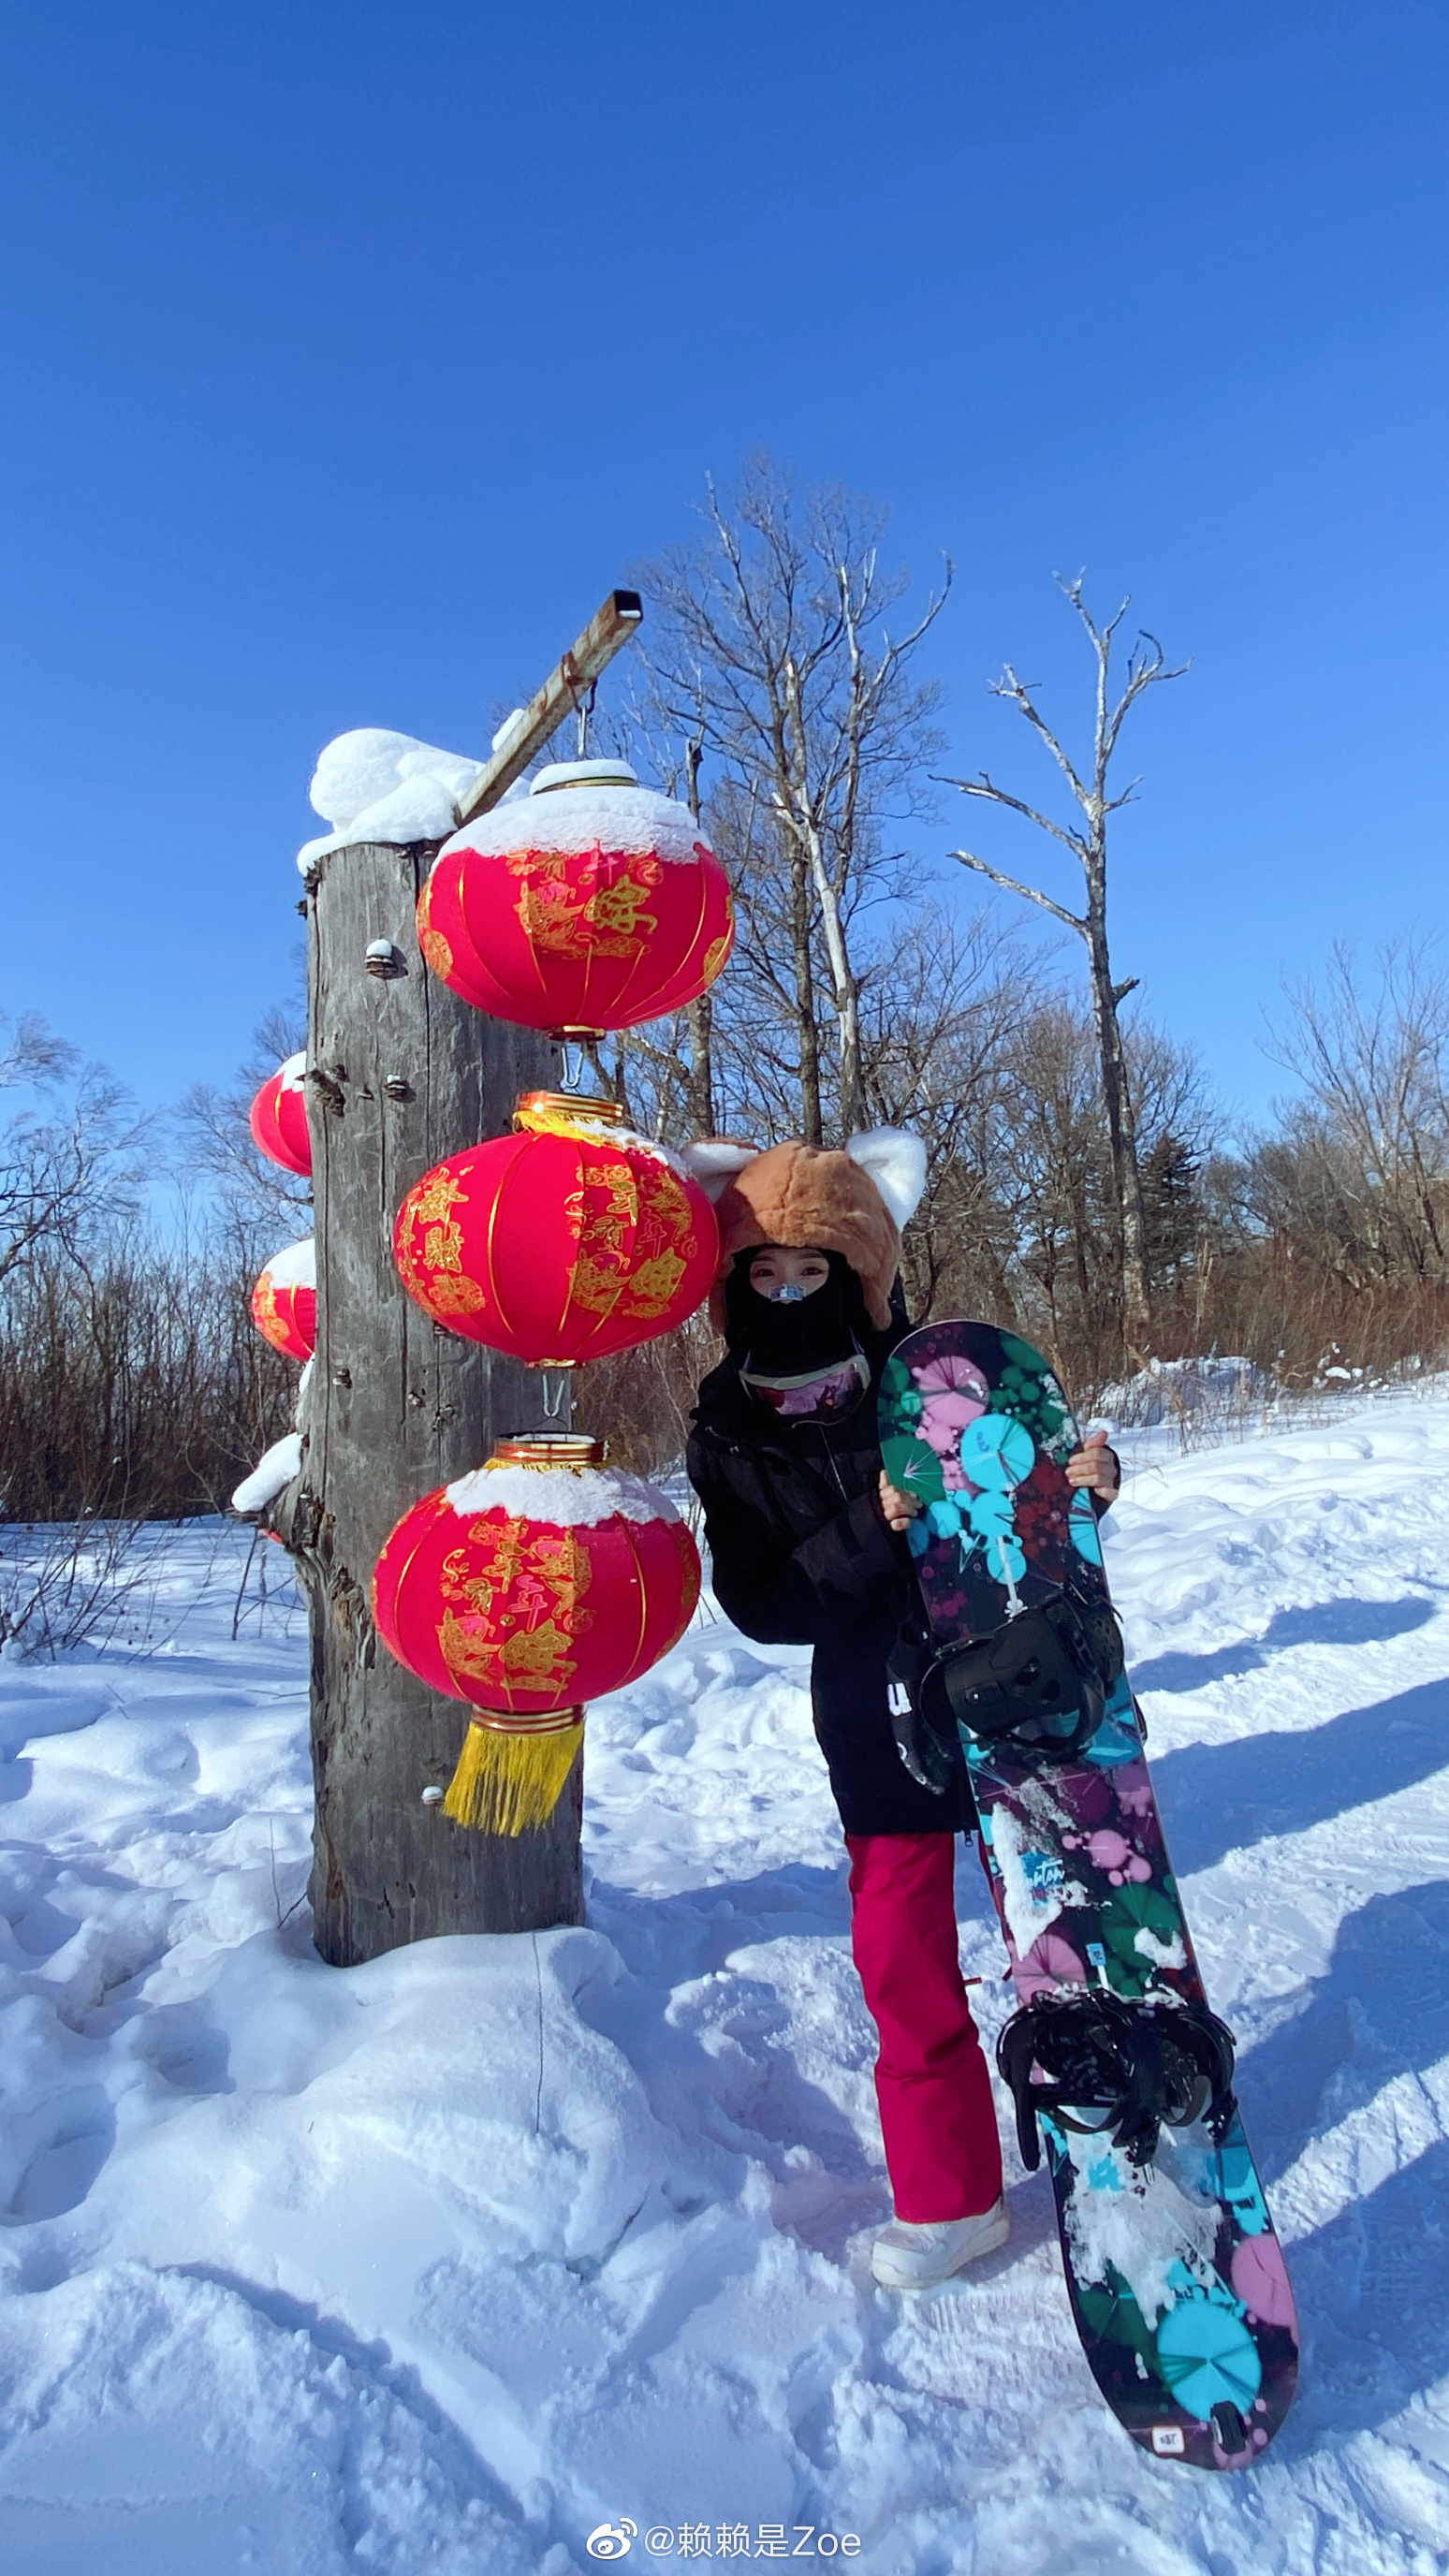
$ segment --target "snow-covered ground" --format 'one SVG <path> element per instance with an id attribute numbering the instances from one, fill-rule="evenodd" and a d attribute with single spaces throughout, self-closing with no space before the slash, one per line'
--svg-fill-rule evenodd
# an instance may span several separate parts
<path id="1" fill-rule="evenodd" d="M 888 2207 L 870 2079 L 871 2037 L 849 1964 L 840 1840 L 809 1730 L 803 1652 L 768 1653 L 707 1622 L 648 1678 L 588 1721 L 589 1928 L 510 1940 L 441 1940 L 343 1975 L 315 1961 L 304 1912 L 309 1793 L 302 1616 L 273 1597 L 230 1631 L 245 1535 L 191 1529 L 168 1549 L 163 1649 L 0 1667 L 0 2559 L 15 2576 L 322 2576 L 322 2571 L 559 2576 L 597 2564 L 587 2537 L 612 2524 L 633 2565 L 843 2555 L 879 2576 L 1429 2572 L 1449 2555 L 1449 1408 L 1442 1391 L 1348 1406 L 1332 1420 L 1182 1459 L 1143 1434 L 1108 1538 L 1165 1814 L 1214 2001 L 1239 2031 L 1242 2097 L 1292 2263 L 1308 2343 L 1300 2405 L 1259 2471 L 1210 2480 L 1138 2454 L 1101 2408 L 1071 2330 L 1043 2181 L 1011 2170 L 1011 2245 L 945 2294 L 905 2307 L 868 2285 L 864 2250 Z M 983 1884 L 962 1853 L 962 1951 L 993 2034 L 1007 2006 Z"/>

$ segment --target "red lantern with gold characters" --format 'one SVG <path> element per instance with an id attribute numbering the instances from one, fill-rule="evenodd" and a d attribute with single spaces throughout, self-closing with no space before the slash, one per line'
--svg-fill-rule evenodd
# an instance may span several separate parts
<path id="1" fill-rule="evenodd" d="M 305 1052 L 288 1057 L 255 1094 L 248 1117 L 253 1140 L 267 1158 L 296 1175 L 309 1177 L 313 1166 L 304 1087 Z"/>
<path id="2" fill-rule="evenodd" d="M 545 1433 L 501 1442 L 483 1468 L 419 1500 L 393 1529 L 376 1564 L 372 1597 L 377 1629 L 392 1654 L 430 1687 L 470 1703 L 473 1720 L 444 1805 L 455 1822 L 511 1836 L 546 1822 L 558 1802 L 582 1738 L 584 1701 L 638 1678 L 679 1640 L 692 1616 L 700 1588 L 699 1555 L 687 1527 L 661 1491 L 606 1465 L 603 1444 L 582 1436 Z"/>
<path id="3" fill-rule="evenodd" d="M 419 900 L 417 927 L 428 966 L 462 998 L 504 1020 L 565 1035 L 633 1027 L 676 1011 L 703 993 L 723 968 L 735 934 L 728 878 L 686 805 L 640 786 L 627 764 L 599 761 L 556 765 L 540 772 L 528 796 L 506 801 L 463 827 L 441 850 Z"/>
<path id="4" fill-rule="evenodd" d="M 718 1229 L 713 1207 L 698 1184 L 665 1150 L 622 1128 L 616 1104 L 598 1099 L 535 1092 L 520 1099 L 513 1132 L 445 1158 L 409 1191 L 398 1214 L 393 1242 L 397 1268 L 408 1291 L 437 1323 L 541 1368 L 568 1367 L 630 1348 L 670 1329 L 693 1313 L 709 1290 L 718 1266 Z"/>
<path id="5" fill-rule="evenodd" d="M 267 1264 L 254 1286 L 251 1302 L 253 1321 L 264 1338 L 285 1355 L 304 1362 L 312 1357 L 316 1339 L 315 1247 L 312 1237 L 288 1246 Z"/>

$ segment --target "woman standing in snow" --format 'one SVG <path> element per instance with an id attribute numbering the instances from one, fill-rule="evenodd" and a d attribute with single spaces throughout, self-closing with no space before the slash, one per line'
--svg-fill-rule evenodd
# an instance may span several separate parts
<path id="1" fill-rule="evenodd" d="M 791 1142 L 761 1152 L 713 1142 L 693 1149 L 690 1163 L 716 1200 L 723 1252 L 710 1310 L 728 1345 L 726 1360 L 701 1385 L 687 1469 L 703 1505 L 717 1597 L 728 1618 L 756 1642 L 812 1644 L 812 1713 L 849 1850 L 853 1953 L 880 2042 L 875 2082 L 896 2216 L 875 2238 L 871 2269 L 885 2287 L 926 2288 L 1004 2242 L 1008 2225 L 991 2085 L 960 1974 L 953 1888 L 955 1835 L 976 1822 L 963 1764 L 934 1789 L 911 1751 L 911 1719 L 892 1721 L 887 1661 L 917 1597 L 904 1535 L 917 1503 L 891 1486 L 882 1465 L 873 1402 L 886 1359 L 908 1329 L 898 1289 L 901 1230 L 919 1201 L 926 1159 L 918 1138 L 883 1129 L 834 1151 Z M 1067 1473 L 1105 1506 L 1118 1489 L 1117 1461 L 1100 1436 L 1072 1458 Z"/>

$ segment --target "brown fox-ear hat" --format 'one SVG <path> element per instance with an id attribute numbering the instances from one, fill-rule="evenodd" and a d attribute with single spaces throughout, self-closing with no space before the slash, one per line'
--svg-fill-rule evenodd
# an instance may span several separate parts
<path id="1" fill-rule="evenodd" d="M 926 1158 L 922 1141 L 907 1131 L 887 1128 L 851 1136 L 843 1150 L 819 1148 L 794 1140 L 759 1151 L 731 1139 L 706 1139 L 685 1149 L 684 1160 L 715 1204 L 721 1239 L 721 1261 L 708 1306 L 717 1330 L 724 1327 L 724 1284 L 736 1254 L 767 1244 L 838 1251 L 860 1279 L 871 1321 L 881 1330 L 890 1322 L 890 1292 L 900 1264 L 902 1230 L 918 1204 L 925 1184 Z"/>

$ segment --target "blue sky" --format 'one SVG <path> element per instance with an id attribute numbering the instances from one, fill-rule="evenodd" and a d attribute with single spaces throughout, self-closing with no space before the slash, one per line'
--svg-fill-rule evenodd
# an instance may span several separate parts
<path id="1" fill-rule="evenodd" d="M 1193 674 L 1149 701 L 1136 736 L 1143 802 L 1119 833 L 1116 951 L 1160 1018 L 1199 1046 L 1229 1103 L 1254 1112 L 1281 1080 L 1255 1050 L 1263 1005 L 1338 934 L 1373 941 L 1444 917 L 1445 159 L 1449 18 L 1439 0 L 1276 0 L 1275 6 L 925 0 L 906 12 L 850 0 L 509 10 L 445 5 L 80 6 L 52 0 L 10 20 L 0 101 L 0 461 L 8 580 L 0 636 L 6 1004 L 37 1009 L 157 1102 L 232 1073 L 261 1011 L 293 978 L 297 847 L 315 751 L 344 726 L 380 722 L 462 750 L 484 745 L 489 710 L 528 689 L 627 565 L 687 531 L 702 481 L 757 447 L 891 503 L 894 548 L 925 580 L 948 549 L 959 585 L 936 639 L 954 767 L 1046 784 L 982 683 L 1010 655 L 1070 728 L 1084 707 L 1085 667 L 1050 575 L 1084 566 L 1099 603 L 1123 592 Z M 1034 855 L 1008 822 L 988 838 L 976 842 L 1015 872 Z M 967 819 L 945 807 L 934 846 L 947 848 Z"/>

